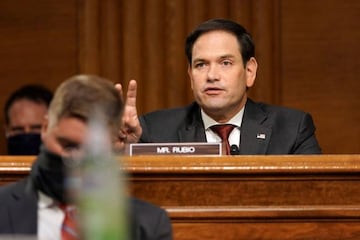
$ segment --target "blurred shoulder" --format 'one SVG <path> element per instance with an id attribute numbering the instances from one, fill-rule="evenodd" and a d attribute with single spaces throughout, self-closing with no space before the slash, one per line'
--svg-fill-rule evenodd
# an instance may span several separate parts
<path id="1" fill-rule="evenodd" d="M 145 201 L 135 198 L 131 198 L 130 201 L 131 208 L 136 217 L 145 218 L 149 216 L 152 217 L 161 215 L 166 214 L 166 211 L 163 209 L 155 205 Z"/>
<path id="2" fill-rule="evenodd" d="M 131 211 L 131 216 L 133 220 L 132 227 L 133 225 L 132 234 L 132 239 L 139 240 L 155 239 L 160 240 L 172 240 L 172 229 L 171 222 L 166 211 L 163 209 L 157 206 L 139 199 L 132 198 L 130 199 Z"/>

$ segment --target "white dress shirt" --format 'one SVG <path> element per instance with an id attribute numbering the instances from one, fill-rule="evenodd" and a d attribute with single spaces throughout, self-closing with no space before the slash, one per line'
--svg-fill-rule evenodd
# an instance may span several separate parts
<path id="1" fill-rule="evenodd" d="M 211 126 L 221 124 L 231 124 L 236 126 L 232 131 L 229 136 L 228 140 L 230 145 L 235 145 L 239 147 L 240 139 L 240 129 L 244 112 L 244 106 L 234 117 L 227 122 L 225 123 L 219 123 L 214 120 L 209 116 L 201 109 L 201 114 L 205 129 L 205 131 L 207 142 L 212 143 L 222 142 L 221 138 L 213 131 L 210 128 Z"/>
<path id="2" fill-rule="evenodd" d="M 38 227 L 37 232 L 38 240 L 61 240 L 61 229 L 62 225 L 65 215 L 63 211 L 55 203 L 53 199 L 43 193 L 39 191 L 38 210 Z"/>

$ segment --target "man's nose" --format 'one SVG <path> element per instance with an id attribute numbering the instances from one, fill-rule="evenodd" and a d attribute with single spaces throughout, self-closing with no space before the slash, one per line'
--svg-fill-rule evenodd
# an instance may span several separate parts
<path id="1" fill-rule="evenodd" d="M 216 65 L 215 64 L 211 64 L 209 67 L 208 72 L 208 80 L 211 81 L 215 81 L 219 80 L 220 76 L 219 71 Z"/>
<path id="2" fill-rule="evenodd" d="M 25 134 L 32 133 L 33 132 L 31 127 L 29 126 L 24 126 L 24 132 Z"/>

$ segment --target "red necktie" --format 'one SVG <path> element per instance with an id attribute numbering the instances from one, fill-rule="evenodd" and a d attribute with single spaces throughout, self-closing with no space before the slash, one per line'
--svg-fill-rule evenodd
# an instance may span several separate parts
<path id="1" fill-rule="evenodd" d="M 213 131 L 217 134 L 218 134 L 220 138 L 221 138 L 223 143 L 223 148 L 225 144 L 225 150 L 226 155 L 230 155 L 230 145 L 228 139 L 231 132 L 235 127 L 234 125 L 230 124 L 223 124 L 219 125 L 214 125 L 210 127 L 212 131 Z"/>
<path id="2" fill-rule="evenodd" d="M 58 206 L 62 209 L 65 214 L 65 217 L 62 225 L 61 232 L 61 239 L 64 240 L 71 240 L 80 239 L 78 233 L 77 228 L 76 215 L 76 210 L 74 206 L 62 205 Z"/>

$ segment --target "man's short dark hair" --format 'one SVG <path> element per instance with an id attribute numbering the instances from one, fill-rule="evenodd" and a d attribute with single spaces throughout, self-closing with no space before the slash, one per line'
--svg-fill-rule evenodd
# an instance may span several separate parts
<path id="1" fill-rule="evenodd" d="M 236 37 L 238 41 L 243 62 L 245 65 L 250 59 L 250 58 L 255 56 L 255 47 L 251 36 L 244 27 L 237 23 L 233 21 L 225 19 L 212 19 L 202 23 L 196 28 L 194 30 L 187 38 L 185 44 L 185 52 L 189 63 L 191 66 L 192 58 L 192 54 L 193 46 L 195 42 L 199 37 L 205 33 L 212 31 L 220 30 L 228 32 L 232 34 Z"/>
<path id="2" fill-rule="evenodd" d="M 53 94 L 49 89 L 41 85 L 33 84 L 28 84 L 30 85 L 25 85 L 21 87 L 11 94 L 7 100 L 5 104 L 4 111 L 5 119 L 5 123 L 8 124 L 10 123 L 9 112 L 10 109 L 13 104 L 17 101 L 23 99 L 29 100 L 33 102 L 46 105 L 48 107 L 51 101 Z"/>

